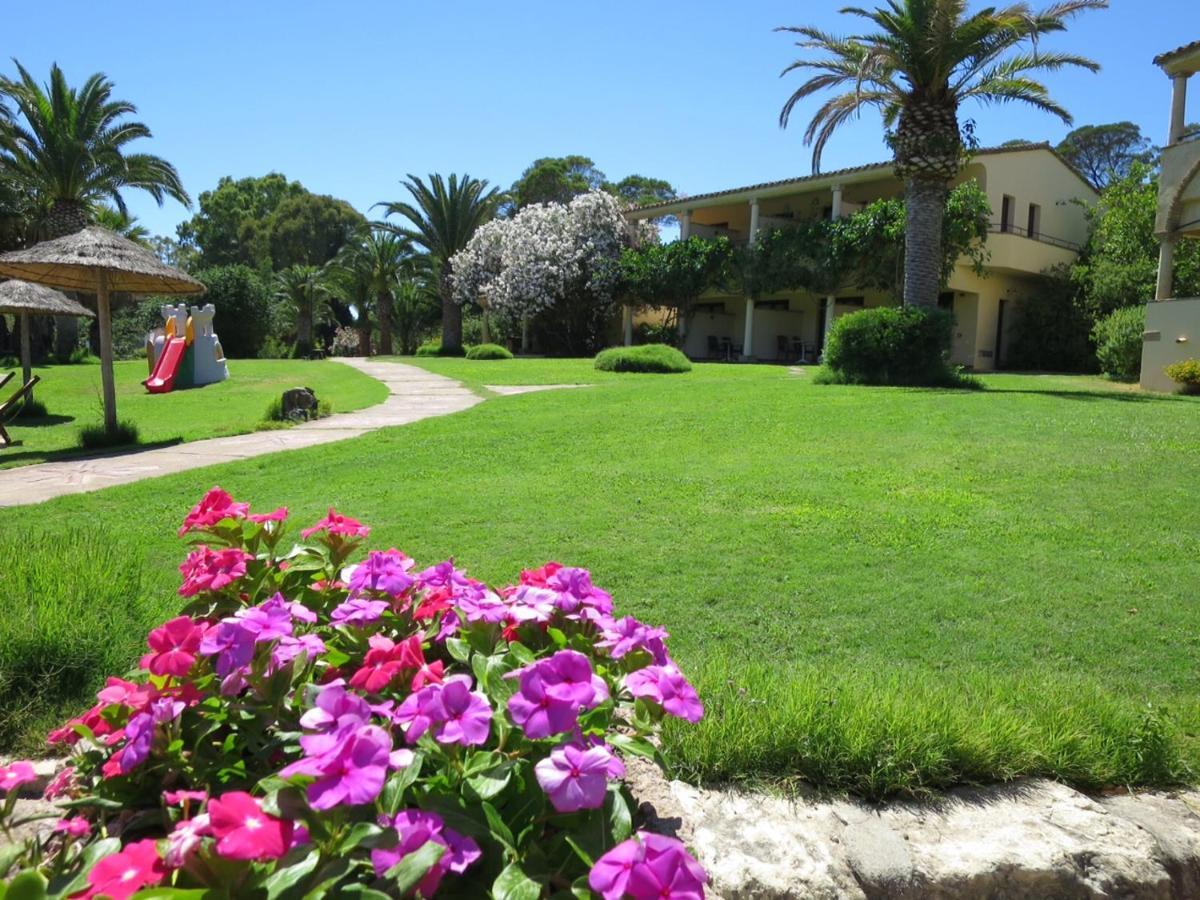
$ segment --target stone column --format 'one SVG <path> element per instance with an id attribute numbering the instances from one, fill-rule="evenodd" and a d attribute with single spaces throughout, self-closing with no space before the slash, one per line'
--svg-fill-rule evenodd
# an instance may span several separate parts
<path id="1" fill-rule="evenodd" d="M 1173 298 L 1173 258 L 1175 241 L 1169 236 L 1165 236 L 1160 241 L 1160 251 L 1155 296 L 1155 300 L 1167 300 Z"/>
<path id="2" fill-rule="evenodd" d="M 1172 100 L 1170 124 L 1168 135 L 1168 144 L 1174 144 L 1182 138 L 1185 126 L 1185 112 L 1188 75 L 1182 74 L 1177 74 L 1172 77 Z"/>
<path id="3" fill-rule="evenodd" d="M 838 184 L 833 186 L 832 191 L 831 214 L 831 219 L 835 220 L 841 217 L 842 211 L 842 185 Z"/>
<path id="4" fill-rule="evenodd" d="M 680 236 L 681 240 L 687 240 L 691 235 L 691 224 L 692 210 L 684 210 L 680 217 Z"/>
<path id="5" fill-rule="evenodd" d="M 746 298 L 745 303 L 745 317 L 744 332 L 743 351 L 742 358 L 746 361 L 753 359 L 753 324 L 754 308 L 755 304 L 753 298 Z"/>
<path id="6" fill-rule="evenodd" d="M 750 201 L 750 220 L 748 241 L 752 246 L 757 237 L 759 225 L 759 200 L 756 198 Z"/>

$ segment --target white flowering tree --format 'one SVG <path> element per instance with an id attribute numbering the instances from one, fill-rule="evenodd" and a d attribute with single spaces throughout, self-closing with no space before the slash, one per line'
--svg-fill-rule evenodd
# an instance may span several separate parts
<path id="1" fill-rule="evenodd" d="M 532 204 L 510 219 L 495 220 L 481 227 L 452 261 L 454 298 L 461 304 L 482 302 L 492 315 L 512 323 L 531 323 L 548 351 L 574 354 L 595 352 L 604 342 L 620 278 L 619 260 L 622 249 L 651 238 L 642 227 L 635 232 L 622 213 L 620 201 L 607 193 L 595 191 L 576 197 L 567 204 Z"/>

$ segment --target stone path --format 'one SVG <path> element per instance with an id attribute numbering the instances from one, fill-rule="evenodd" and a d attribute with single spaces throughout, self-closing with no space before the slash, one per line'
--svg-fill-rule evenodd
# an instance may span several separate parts
<path id="1" fill-rule="evenodd" d="M 554 390 L 591 387 L 587 384 L 544 384 L 542 385 L 518 385 L 514 386 L 494 385 L 484 385 L 485 389 L 496 394 L 506 396 Z"/>
<path id="2" fill-rule="evenodd" d="M 654 767 L 638 760 L 629 765 L 631 785 L 652 828 L 677 835 L 689 844 L 711 877 L 709 896 L 723 898 L 999 898 L 1200 898 L 1200 793 L 1188 790 L 1092 798 L 1056 782 L 1032 779 L 998 787 L 954 790 L 929 803 L 901 802 L 875 807 L 851 800 L 809 798 L 789 799 L 764 794 L 706 789 L 663 779 Z"/>
<path id="3" fill-rule="evenodd" d="M 286 429 L 209 439 L 147 450 L 104 454 L 27 466 L 0 471 L 0 507 L 38 503 L 63 495 L 87 492 L 196 468 L 357 437 L 380 428 L 395 426 L 461 411 L 481 402 L 481 398 L 454 380 L 406 364 L 341 358 L 336 361 L 353 367 L 387 385 L 391 394 L 383 403 L 355 412 L 339 414 Z"/>

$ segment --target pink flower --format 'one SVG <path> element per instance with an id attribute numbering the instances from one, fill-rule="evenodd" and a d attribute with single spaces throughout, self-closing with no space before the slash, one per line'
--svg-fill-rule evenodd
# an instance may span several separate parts
<path id="1" fill-rule="evenodd" d="M 322 741 L 311 746 L 330 746 L 323 754 L 302 759 L 284 768 L 280 773 L 284 778 L 299 774 L 315 776 L 317 780 L 308 787 L 307 793 L 310 805 L 317 810 L 326 810 L 342 804 L 359 805 L 373 801 L 383 788 L 390 762 L 392 742 L 388 733 L 376 725 L 351 725 L 349 729 L 339 729 L 328 742 Z"/>
<path id="2" fill-rule="evenodd" d="M 369 535 L 370 529 L 361 523 L 353 519 L 337 513 L 334 508 L 330 507 L 326 516 L 309 528 L 302 531 L 301 536 L 306 539 L 315 533 L 323 531 L 331 536 L 357 538 L 364 538 Z"/>
<path id="3" fill-rule="evenodd" d="M 202 591 L 218 591 L 246 575 L 246 562 L 253 560 L 253 556 L 240 549 L 234 548 L 216 551 L 201 545 L 186 558 L 180 569 L 184 582 L 178 592 L 181 596 L 190 597 Z"/>
<path id="4" fill-rule="evenodd" d="M 348 625 L 362 627 L 378 621 L 389 606 L 388 601 L 380 600 L 371 600 L 364 597 L 352 597 L 335 608 L 330 615 L 331 622 L 338 625 Z"/>
<path id="5" fill-rule="evenodd" d="M 172 675 L 178 677 L 185 676 L 194 664 L 198 648 L 205 629 L 197 624 L 188 616 L 179 616 L 152 630 L 149 634 L 147 644 L 153 652 L 143 656 L 140 663 L 142 667 L 159 676 Z"/>
<path id="6" fill-rule="evenodd" d="M 351 676 L 350 685 L 370 693 L 378 693 L 407 671 L 417 671 L 426 666 L 419 635 L 413 635 L 397 643 L 381 635 L 373 635 L 367 640 L 370 648 L 363 658 L 363 665 Z"/>
<path id="7" fill-rule="evenodd" d="M 80 816 L 75 816 L 58 820 L 53 827 L 54 833 L 61 833 L 74 838 L 80 838 L 85 837 L 91 833 L 91 825 L 87 820 Z"/>
<path id="8" fill-rule="evenodd" d="M 640 831 L 637 836 L 619 844 L 596 861 L 589 874 L 589 886 L 605 900 L 620 900 L 625 897 L 634 900 L 658 900 L 663 897 L 672 900 L 702 900 L 707 877 L 703 869 L 678 841 L 672 838 Z"/>
<path id="9" fill-rule="evenodd" d="M 167 838 L 167 849 L 165 855 L 165 864 L 172 869 L 182 868 L 199 847 L 203 838 L 212 834 L 209 814 L 202 814 L 190 819 L 183 820 L 177 823 L 174 829 Z"/>
<path id="10" fill-rule="evenodd" d="M 394 598 L 400 596 L 414 584 L 414 580 L 408 573 L 414 564 L 413 560 L 394 548 L 384 551 L 373 551 L 369 553 L 366 561 L 354 567 L 348 579 L 349 587 L 352 593 L 367 592 L 384 593 Z"/>
<path id="11" fill-rule="evenodd" d="M 423 897 L 433 897 L 447 872 L 460 874 L 482 857 L 482 853 L 476 841 L 445 826 L 444 820 L 436 813 L 413 809 L 400 811 L 390 823 L 399 834 L 399 843 L 395 848 L 373 850 L 371 856 L 376 873 L 380 877 L 406 857 L 431 841 L 446 848 L 441 857 L 416 886 Z M 386 819 L 379 824 L 388 824 Z"/>
<path id="12" fill-rule="evenodd" d="M 48 783 L 43 793 L 44 800 L 52 800 L 69 795 L 76 788 L 75 777 L 75 770 L 73 766 L 65 766 Z"/>
<path id="13" fill-rule="evenodd" d="M 203 803 L 208 799 L 208 795 L 207 791 L 201 790 L 184 790 L 174 791 L 165 791 L 162 796 L 165 803 L 172 806 L 181 805 L 192 802 L 198 803 Z"/>
<path id="14" fill-rule="evenodd" d="M 630 653 L 640 650 L 646 650 L 657 664 L 664 665 L 669 663 L 664 642 L 668 635 L 664 629 L 645 625 L 631 616 L 627 616 L 615 621 L 609 620 L 600 622 L 601 639 L 595 643 L 598 648 L 608 649 L 610 656 L 614 659 L 620 659 Z"/>
<path id="15" fill-rule="evenodd" d="M 231 792 L 209 801 L 208 811 L 212 832 L 217 839 L 217 852 L 222 856 L 232 859 L 261 861 L 278 858 L 286 852 L 291 839 L 294 825 L 291 821 L 278 819 L 265 813 L 256 799 L 246 792 Z"/>
<path id="16" fill-rule="evenodd" d="M 7 766 L 0 766 L 0 792 L 8 793 L 23 785 L 36 781 L 37 776 L 32 763 L 25 761 L 15 761 Z"/>
<path id="17" fill-rule="evenodd" d="M 261 514 L 252 514 L 248 516 L 249 520 L 258 524 L 280 522 L 287 518 L 288 512 L 287 507 L 281 507 L 269 513 Z"/>
<path id="18" fill-rule="evenodd" d="M 187 515 L 178 533 L 181 536 L 192 530 L 208 528 L 227 518 L 239 519 L 244 517 L 249 509 L 249 503 L 235 503 L 230 495 L 218 487 L 213 487 Z"/>
<path id="19" fill-rule="evenodd" d="M 125 900 L 145 886 L 158 884 L 164 879 L 167 870 L 158 852 L 155 839 L 145 839 L 126 846 L 120 853 L 102 858 L 92 867 L 87 876 L 89 887 L 80 897 L 84 900 L 102 896 L 111 900 Z"/>
<path id="20" fill-rule="evenodd" d="M 609 691 L 604 681 L 593 673 L 590 662 L 583 654 L 570 650 L 562 650 L 525 668 L 510 673 L 504 677 L 520 677 L 519 690 L 509 699 L 508 708 L 514 720 L 532 740 L 571 730 L 575 726 L 580 709 L 589 709 L 608 699 Z"/>
<path id="21" fill-rule="evenodd" d="M 703 706 L 696 692 L 674 664 L 662 665 L 652 665 L 630 673 L 625 679 L 625 685 L 635 697 L 647 699 L 659 704 L 666 713 L 693 723 L 698 722 L 703 716 Z"/>
<path id="22" fill-rule="evenodd" d="M 482 693 L 470 691 L 470 677 L 462 675 L 449 678 L 444 683 L 428 685 L 408 696 L 394 714 L 393 720 L 405 727 L 407 741 L 414 744 L 427 730 L 434 729 L 434 738 L 441 743 L 453 743 L 465 745 L 477 745 L 485 743 L 489 735 L 492 711 L 486 697 Z"/>
<path id="23" fill-rule="evenodd" d="M 569 742 L 553 750 L 550 756 L 536 763 L 535 772 L 539 784 L 547 794 L 556 810 L 563 813 L 600 808 L 603 804 L 609 778 L 618 778 L 624 775 L 625 767 L 606 744 L 585 747 Z"/>

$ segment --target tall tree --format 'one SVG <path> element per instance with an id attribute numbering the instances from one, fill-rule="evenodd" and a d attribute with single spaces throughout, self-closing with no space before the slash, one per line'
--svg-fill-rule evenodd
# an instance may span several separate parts
<path id="1" fill-rule="evenodd" d="M 606 181 L 606 176 L 588 156 L 570 155 L 562 158 L 549 157 L 536 159 L 522 174 L 509 191 L 509 199 L 514 211 L 536 203 L 566 203 L 578 195 L 599 189 Z"/>
<path id="2" fill-rule="evenodd" d="M 122 213 L 127 212 L 122 191 L 129 188 L 144 190 L 160 204 L 168 196 L 189 207 L 191 202 L 173 165 L 155 155 L 128 151 L 130 143 L 152 135 L 146 124 L 127 119 L 138 111 L 129 101 L 112 99 L 113 83 L 101 73 L 92 74 L 79 89 L 71 88 L 58 65 L 51 66 L 49 83 L 42 87 L 18 62 L 19 79 L 0 78 L 0 93 L 7 97 L 19 115 L 0 118 L 0 162 L 11 185 L 48 206 L 45 237 L 52 238 L 75 232 L 87 225 L 96 206 L 107 200 Z"/>
<path id="3" fill-rule="evenodd" d="M 348 203 L 327 195 L 317 195 L 306 190 L 283 199 L 265 225 L 272 266 L 279 270 L 295 265 L 323 266 L 334 258 L 345 244 L 367 227 L 366 219 Z"/>
<path id="4" fill-rule="evenodd" d="M 387 216 L 397 214 L 408 220 L 410 227 L 396 227 L 395 231 L 426 250 L 438 266 L 439 278 L 439 293 L 442 303 L 442 349 L 455 353 L 462 349 L 462 309 L 453 297 L 451 258 L 466 246 L 479 226 L 493 217 L 500 199 L 498 190 L 489 186 L 486 180 L 452 174 L 446 179 L 439 174 L 428 175 L 428 183 L 410 173 L 402 183 L 411 195 L 411 202 L 398 201 L 381 203 Z"/>
<path id="5" fill-rule="evenodd" d="M 278 208 L 286 199 L 305 193 L 305 188 L 297 181 L 290 181 L 277 171 L 263 176 L 237 179 L 227 176 L 221 178 L 215 189 L 199 194 L 197 213 L 176 228 L 180 244 L 198 252 L 197 264 L 203 267 L 240 264 L 267 269 L 274 268 L 270 255 L 268 225 Z"/>
<path id="6" fill-rule="evenodd" d="M 296 336 L 293 352 L 293 357 L 305 357 L 312 353 L 315 325 L 330 319 L 332 314 L 329 303 L 331 293 L 327 272 L 322 268 L 311 265 L 294 265 L 276 274 L 275 299 L 285 305 L 294 323 Z"/>
<path id="7" fill-rule="evenodd" d="M 1082 126 L 1071 131 L 1056 148 L 1057 152 L 1077 169 L 1097 190 L 1101 190 L 1113 181 L 1125 178 L 1135 163 L 1152 164 L 1155 151 L 1149 139 L 1143 136 L 1138 125 L 1128 120 L 1116 123 Z"/>
<path id="8" fill-rule="evenodd" d="M 359 240 L 347 245 L 338 257 L 337 266 L 350 281 L 356 298 L 355 304 L 369 324 L 368 310 L 374 308 L 380 332 L 379 353 L 390 355 L 393 351 L 393 292 L 397 279 L 410 270 L 414 253 L 411 241 L 386 228 L 373 228 Z M 368 347 L 370 339 L 368 330 L 366 339 Z"/>
<path id="9" fill-rule="evenodd" d="M 1071 118 L 1034 75 L 1074 66 L 1096 72 L 1098 64 L 1079 55 L 1041 50 L 1036 46 L 1041 36 L 1065 30 L 1068 18 L 1083 10 L 1107 8 L 1107 0 L 1062 0 L 1037 13 L 1024 3 L 970 13 L 965 0 L 889 0 L 886 6 L 872 10 L 850 7 L 842 12 L 866 20 L 877 30 L 844 38 L 809 26 L 780 28 L 802 36 L 798 48 L 823 54 L 822 58 L 798 58 L 782 72 L 815 71 L 789 98 L 781 109 L 780 124 L 785 128 L 796 105 L 811 96 L 832 89 L 841 90 L 818 107 L 805 131 L 805 143 L 813 145 L 813 168 L 818 171 L 824 146 L 841 125 L 871 106 L 880 112 L 894 156 L 896 172 L 905 182 L 906 226 L 904 304 L 936 308 L 941 261 L 942 218 L 949 184 L 958 173 L 965 150 L 958 114 L 961 103 L 973 99 L 985 104 L 1021 102 L 1070 122 Z"/>

